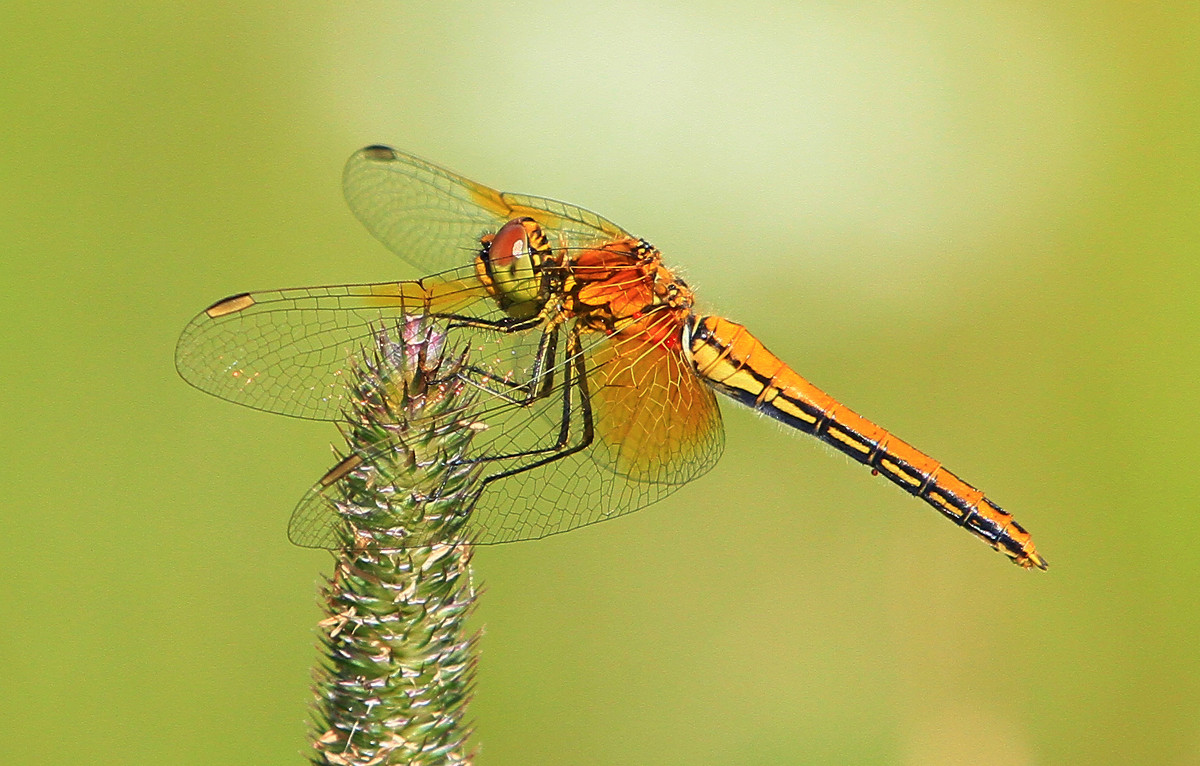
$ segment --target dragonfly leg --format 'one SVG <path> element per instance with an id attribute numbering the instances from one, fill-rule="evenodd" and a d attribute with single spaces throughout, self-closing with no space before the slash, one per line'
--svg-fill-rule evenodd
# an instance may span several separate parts
<path id="1" fill-rule="evenodd" d="M 550 396 L 554 385 L 558 338 L 558 327 L 542 332 L 528 382 L 518 383 L 496 377 L 486 370 L 474 365 L 466 365 L 463 370 L 476 376 L 478 380 L 459 373 L 464 382 L 486 391 L 509 403 L 525 407 Z M 497 390 L 492 384 L 499 384 L 505 390 Z"/>
<path id="2" fill-rule="evenodd" d="M 572 328 L 568 340 L 568 360 L 565 366 L 561 416 L 558 437 L 553 445 L 546 447 L 508 454 L 480 457 L 475 462 L 495 462 L 503 460 L 519 460 L 523 458 L 536 458 L 527 463 L 492 474 L 484 478 L 481 484 L 480 494 L 493 482 L 554 462 L 586 449 L 591 445 L 595 437 L 594 421 L 586 373 L 585 359 L 582 353 L 578 329 Z M 582 422 L 580 426 L 573 427 L 573 412 L 575 405 L 574 391 L 578 391 L 578 401 Z M 574 436 L 578 436 L 578 443 L 570 444 Z"/>
<path id="3" fill-rule="evenodd" d="M 538 316 L 521 320 L 509 317 L 498 320 L 490 320 L 471 316 L 446 313 L 440 313 L 435 315 L 438 319 L 450 322 L 447 329 L 471 328 L 476 329 L 488 329 L 504 333 L 523 332 L 534 328 L 543 323 L 542 317 Z"/>

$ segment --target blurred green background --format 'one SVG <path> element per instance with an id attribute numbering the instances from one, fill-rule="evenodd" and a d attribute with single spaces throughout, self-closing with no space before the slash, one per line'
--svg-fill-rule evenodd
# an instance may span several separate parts
<path id="1" fill-rule="evenodd" d="M 340 167 L 357 147 L 390 142 L 496 187 L 565 199 L 601 212 L 658 245 L 698 289 L 705 306 L 744 323 L 812 380 L 987 490 L 1032 531 L 1052 570 L 1025 572 L 846 458 L 750 413 L 726 406 L 727 454 L 716 470 L 659 505 L 620 520 L 545 541 L 481 549 L 483 655 L 474 712 L 483 764 L 1200 764 L 1200 544 L 1197 539 L 1200 226 L 1200 16 L 1194 3 L 388 2 L 4 4 L 0 9 L 0 230 L 3 329 L 0 719 L 8 762 L 28 764 L 300 763 L 314 650 L 315 586 L 329 556 L 289 546 L 283 532 L 291 504 L 329 464 L 334 428 L 245 410 L 195 392 L 174 375 L 172 345 L 187 319 L 215 299 L 241 290 L 419 276 L 370 238 L 341 201 Z"/>

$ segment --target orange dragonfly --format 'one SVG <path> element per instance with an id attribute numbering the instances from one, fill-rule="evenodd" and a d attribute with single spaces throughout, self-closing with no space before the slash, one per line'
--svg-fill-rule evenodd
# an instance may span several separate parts
<path id="1" fill-rule="evenodd" d="M 341 380 L 381 327 L 420 315 L 445 326 L 446 342 L 470 349 L 470 365 L 457 373 L 480 393 L 469 417 L 488 426 L 473 442 L 487 468 L 468 520 L 469 537 L 480 544 L 540 538 L 616 517 L 654 503 L 711 469 L 723 451 L 723 431 L 715 391 L 819 439 L 924 501 L 1025 568 L 1047 568 L 1028 534 L 1010 514 L 930 457 L 847 408 L 791 369 L 742 326 L 718 316 L 696 315 L 691 288 L 662 263 L 659 251 L 596 213 L 549 199 L 497 191 L 389 147 L 371 146 L 354 153 L 343 172 L 348 205 L 374 236 L 406 261 L 436 274 L 419 280 L 243 293 L 215 303 L 191 320 L 178 341 L 175 366 L 186 381 L 207 393 L 253 408 L 308 419 L 341 421 L 350 404 Z M 337 547 L 336 518 L 326 497 L 363 457 L 351 455 L 318 482 L 292 514 L 288 537 L 301 547 Z"/>

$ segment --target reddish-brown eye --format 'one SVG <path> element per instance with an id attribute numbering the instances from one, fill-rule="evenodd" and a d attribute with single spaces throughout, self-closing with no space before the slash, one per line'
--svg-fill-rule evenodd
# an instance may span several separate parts
<path id="1" fill-rule="evenodd" d="M 528 236 L 522 219 L 514 219 L 505 224 L 497 233 L 490 244 L 488 251 L 488 258 L 493 266 L 503 269 L 509 268 L 515 260 L 528 255 Z"/>

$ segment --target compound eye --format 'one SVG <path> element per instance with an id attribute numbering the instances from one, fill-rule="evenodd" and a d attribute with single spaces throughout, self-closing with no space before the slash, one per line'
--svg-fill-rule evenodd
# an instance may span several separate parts
<path id="1" fill-rule="evenodd" d="M 494 268 L 505 269 L 510 269 L 518 259 L 527 257 L 529 253 L 528 234 L 524 224 L 524 219 L 513 219 L 504 225 L 493 238 L 488 249 L 488 258 Z"/>

